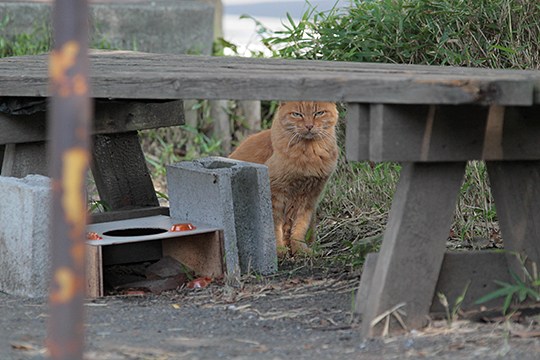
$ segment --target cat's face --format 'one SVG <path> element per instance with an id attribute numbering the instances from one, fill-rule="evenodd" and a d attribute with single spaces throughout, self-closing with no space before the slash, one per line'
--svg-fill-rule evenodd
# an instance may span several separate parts
<path id="1" fill-rule="evenodd" d="M 338 117 L 336 106 L 334 103 L 326 102 L 284 102 L 280 104 L 279 113 L 279 120 L 282 127 L 286 132 L 290 134 L 292 138 L 305 139 L 322 139 L 333 134 L 333 129 L 337 123 Z"/>

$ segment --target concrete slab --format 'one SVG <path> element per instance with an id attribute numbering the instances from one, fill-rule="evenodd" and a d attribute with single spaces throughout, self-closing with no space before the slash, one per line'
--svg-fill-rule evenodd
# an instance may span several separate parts
<path id="1" fill-rule="evenodd" d="M 513 283 L 510 273 L 506 253 L 486 250 L 479 251 L 446 252 L 444 258 L 434 294 L 431 302 L 430 313 L 439 316 L 445 314 L 446 310 L 439 300 L 439 293 L 445 296 L 451 308 L 455 306 L 457 300 L 465 293 L 460 309 L 465 312 L 479 312 L 482 308 L 491 309 L 501 309 L 505 297 L 500 297 L 481 304 L 474 303 L 482 297 L 501 288 L 495 281 Z M 365 312 L 366 302 L 374 274 L 377 261 L 379 257 L 379 253 L 371 253 L 366 256 L 356 300 L 354 314 L 362 316 Z"/>
<path id="2" fill-rule="evenodd" d="M 7 177 L 0 177 L 0 197 L 2 204 L 0 211 L 0 291 L 15 295 L 34 297 L 47 296 L 51 264 L 50 253 L 50 213 L 49 209 L 51 202 L 50 179 L 40 175 L 29 175 L 22 179 Z"/>
<path id="3" fill-rule="evenodd" d="M 225 255 L 228 274 L 252 271 L 263 274 L 269 274 L 277 270 L 277 259 L 274 235 L 269 180 L 266 166 L 217 157 L 211 157 L 190 162 L 183 162 L 168 166 L 167 177 L 171 218 L 180 221 L 199 221 L 224 229 Z"/>
<path id="4" fill-rule="evenodd" d="M 166 0 L 138 1 L 101 0 L 90 2 L 90 14 L 93 44 L 107 44 L 116 49 L 126 49 L 147 52 L 183 54 L 187 53 L 200 54 L 211 54 L 214 32 L 214 2 L 209 0 L 186 0 L 180 1 Z M 5 1 L 0 1 L 0 21 L 7 20 L 6 26 L 0 27 L 0 36 L 12 38 L 19 34 L 26 33 L 44 39 L 50 38 L 51 20 L 51 1 L 26 0 L 16 1 Z"/>

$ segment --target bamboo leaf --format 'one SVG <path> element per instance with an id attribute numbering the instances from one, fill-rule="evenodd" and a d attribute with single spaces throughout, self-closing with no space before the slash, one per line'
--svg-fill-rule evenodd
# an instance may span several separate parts
<path id="1" fill-rule="evenodd" d="M 515 291 L 512 287 L 504 287 L 497 290 L 483 296 L 477 300 L 476 299 L 475 304 L 481 304 L 497 298 L 510 295 L 511 297 Z"/>
<path id="2" fill-rule="evenodd" d="M 506 313 L 510 305 L 513 295 L 513 293 L 511 293 L 507 295 L 503 304 L 503 314 L 507 314 Z"/>

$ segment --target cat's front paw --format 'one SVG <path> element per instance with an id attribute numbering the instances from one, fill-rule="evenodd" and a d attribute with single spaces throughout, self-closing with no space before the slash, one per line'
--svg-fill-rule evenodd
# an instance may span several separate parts
<path id="1" fill-rule="evenodd" d="M 276 249 L 277 251 L 277 256 L 280 258 L 285 258 L 288 254 L 289 250 L 287 246 L 280 246 L 278 245 Z"/>
<path id="2" fill-rule="evenodd" d="M 307 245 L 305 241 L 295 240 L 291 239 L 291 241 L 290 246 L 292 255 L 311 255 L 313 254 L 313 250 Z"/>

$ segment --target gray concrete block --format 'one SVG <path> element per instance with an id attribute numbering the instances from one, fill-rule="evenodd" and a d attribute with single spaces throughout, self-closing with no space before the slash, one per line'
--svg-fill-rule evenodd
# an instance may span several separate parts
<path id="1" fill-rule="evenodd" d="M 244 273 L 251 271 L 264 274 L 273 273 L 277 268 L 277 258 L 274 234 L 269 180 L 266 166 L 217 157 L 211 157 L 190 162 L 183 162 L 168 166 L 167 177 L 171 217 L 179 221 L 194 220 L 223 228 L 224 232 L 227 269 L 229 274 L 236 273 L 240 270 Z"/>
<path id="2" fill-rule="evenodd" d="M 2 202 L 0 209 L 0 291 L 15 295 L 34 297 L 47 296 L 49 282 L 51 261 L 50 254 L 50 208 L 52 196 L 50 188 L 50 179 L 40 175 L 29 175 L 22 179 L 7 177 L 0 177 L 0 198 Z"/>
<path id="3" fill-rule="evenodd" d="M 263 274 L 274 273 L 277 269 L 277 256 L 273 220 L 269 177 L 267 166 L 239 161 L 234 161 L 235 165 L 232 169 L 232 185 L 235 223 L 240 263 L 242 272 L 245 273 L 251 270 Z"/>
<path id="4" fill-rule="evenodd" d="M 183 54 L 187 53 L 202 54 L 211 54 L 214 32 L 214 2 L 205 0 L 185 0 L 181 1 L 167 0 L 139 1 L 103 0 L 90 3 L 90 19 L 92 39 L 93 44 L 107 44 L 116 49 L 128 49 L 146 52 Z M 0 1 L 0 21 L 8 18 L 8 24 L 0 30 L 0 36 L 12 38 L 23 32 L 44 39 L 50 38 L 51 20 L 51 3 L 37 0 L 5 1 Z"/>

